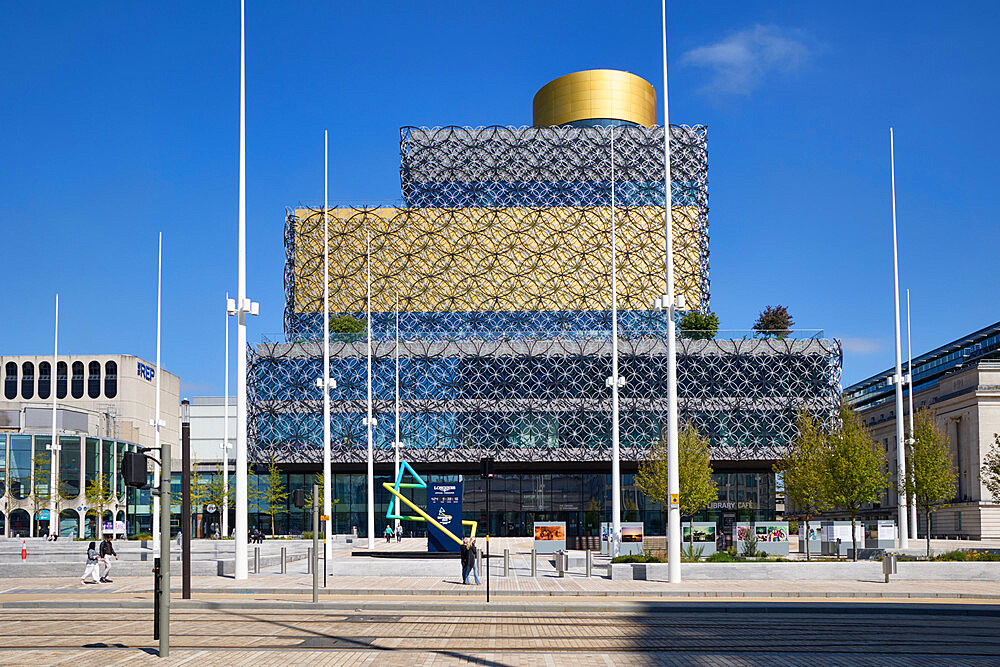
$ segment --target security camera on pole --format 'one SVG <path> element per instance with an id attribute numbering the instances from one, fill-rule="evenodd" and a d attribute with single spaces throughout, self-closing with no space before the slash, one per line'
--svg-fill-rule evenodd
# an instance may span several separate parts
<path id="1" fill-rule="evenodd" d="M 246 297 L 246 176 L 245 123 L 245 1 L 241 0 L 240 112 L 239 168 L 238 235 L 238 292 L 233 314 L 238 317 L 237 356 L 237 433 L 236 453 L 235 562 L 235 579 L 244 580 L 248 578 L 248 456 L 247 427 L 247 346 L 246 317 L 259 315 L 259 304 Z"/>

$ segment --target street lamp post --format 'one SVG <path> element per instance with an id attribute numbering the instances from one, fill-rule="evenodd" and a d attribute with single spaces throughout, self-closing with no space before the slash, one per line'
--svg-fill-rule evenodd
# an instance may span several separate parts
<path id="1" fill-rule="evenodd" d="M 399 297 L 397 292 L 396 298 L 395 317 L 395 345 L 394 349 L 395 363 L 395 380 L 394 403 L 395 420 L 394 439 L 394 480 L 398 479 L 399 473 L 401 440 L 400 439 L 400 380 L 399 373 L 400 369 L 399 362 Z M 398 517 L 400 510 L 400 502 L 397 496 L 394 501 L 394 514 Z M 394 529 L 398 530 L 400 523 L 400 519 L 396 518 Z"/>
<path id="2" fill-rule="evenodd" d="M 366 230 L 366 263 L 367 271 L 366 275 L 367 295 L 366 307 L 367 313 L 367 415 L 364 423 L 367 429 L 367 514 L 368 548 L 373 550 L 375 545 L 374 496 L 373 431 L 376 425 L 376 421 L 373 416 L 372 352 L 371 293 L 371 254 L 370 231 Z"/>
<path id="3" fill-rule="evenodd" d="M 181 482 L 182 504 L 181 512 L 182 566 L 182 599 L 191 599 L 191 593 L 191 484 L 190 415 L 190 401 L 184 398 L 181 402 L 181 439 L 182 461 Z"/>
<path id="4" fill-rule="evenodd" d="M 908 367 L 906 378 L 909 389 L 908 393 L 909 411 L 909 435 L 908 442 L 912 445 L 914 441 L 913 387 L 912 352 L 910 326 L 910 307 L 909 288 L 906 292 Z M 909 520 L 910 538 L 916 540 L 918 537 L 918 528 L 916 503 L 912 499 L 909 503 Z"/>
<path id="5" fill-rule="evenodd" d="M 236 448 L 235 569 L 235 579 L 244 580 L 248 578 L 248 456 L 247 427 L 247 346 L 246 315 L 258 315 L 260 305 L 246 297 L 246 170 L 245 129 L 245 0 L 241 0 L 240 109 L 238 226 L 238 274 L 237 301 L 234 315 L 238 317 L 237 338 L 237 439 Z"/>
<path id="6" fill-rule="evenodd" d="M 169 467 L 170 463 L 161 449 L 161 429 L 165 422 L 160 418 L 161 398 L 161 378 L 160 359 L 161 337 L 162 238 L 162 231 L 158 238 L 157 308 L 156 321 L 156 354 L 154 378 L 155 382 L 154 417 L 149 423 L 154 428 L 154 450 L 161 450 L 161 461 L 160 466 L 154 468 L 154 486 L 160 486 L 162 491 L 162 475 L 167 474 L 166 484 L 169 491 Z M 164 511 L 167 517 L 166 528 L 166 535 L 161 535 L 163 522 L 158 526 L 153 520 L 153 547 L 154 551 L 164 543 L 169 544 L 169 504 Z M 160 513 L 164 496 L 153 496 L 153 517 L 157 517 Z M 170 558 L 168 549 L 166 558 Z M 101 521 L 98 517 L 98 527 Z"/>
<path id="7" fill-rule="evenodd" d="M 611 126 L 610 155 L 611 205 L 610 209 L 611 225 L 611 251 L 612 315 L 611 331 L 612 343 L 612 363 L 611 374 L 605 383 L 611 388 L 612 396 L 612 533 L 610 539 L 610 553 L 613 558 L 619 555 L 621 535 L 621 499 L 619 390 L 623 383 L 619 373 L 617 288 L 616 243 L 615 172 L 614 143 L 615 127 Z"/>
<path id="8" fill-rule="evenodd" d="M 667 41 L 666 0 L 661 0 L 662 24 L 663 113 L 664 144 L 664 197 L 666 294 L 659 300 L 661 308 L 668 311 L 667 326 L 667 405 L 668 485 L 669 504 L 668 511 L 668 579 L 670 583 L 681 583 L 680 555 L 680 530 L 678 445 L 678 409 L 676 359 L 675 310 L 684 308 L 684 296 L 675 294 L 673 245 L 672 209 L 669 112 L 668 97 Z"/>
<path id="9" fill-rule="evenodd" d="M 909 535 L 908 522 L 908 508 L 907 495 L 902 485 L 906 477 L 906 468 L 903 417 L 903 405 L 902 392 L 903 380 L 901 366 L 901 349 L 900 316 L 898 278 L 898 265 L 895 194 L 893 131 L 890 127 L 890 155 L 891 177 L 893 271 L 894 323 L 895 369 L 892 379 L 895 391 L 897 474 L 901 485 L 898 497 L 898 514 L 900 549 L 908 548 Z"/>
<path id="10" fill-rule="evenodd" d="M 50 450 L 50 488 L 49 533 L 59 535 L 59 519 L 57 515 L 58 473 L 58 458 L 61 448 L 57 438 L 57 414 L 58 356 L 58 294 L 55 294 L 54 348 L 52 367 L 50 374 L 50 387 L 52 400 L 51 421 L 51 441 L 47 448 Z M 100 518 L 97 524 L 100 525 Z"/>
<path id="11" fill-rule="evenodd" d="M 330 353 L 329 340 L 330 336 L 329 287 L 328 175 L 328 132 L 324 130 L 324 210 L 323 214 L 324 228 L 324 277 L 323 281 L 324 299 L 323 316 L 324 320 L 323 333 L 323 376 L 317 380 L 317 386 L 321 389 L 323 397 L 323 487 L 324 555 L 324 563 L 332 559 L 332 519 L 331 502 L 332 498 L 331 481 L 331 446 L 330 387 L 336 388 L 336 382 L 330 378 Z"/>
<path id="12" fill-rule="evenodd" d="M 229 450 L 233 447 L 230 443 L 229 426 L 230 419 L 229 400 L 229 318 L 235 309 L 234 303 L 231 307 L 231 301 L 227 291 L 226 298 L 227 311 L 226 318 L 225 345 L 224 412 L 224 438 L 221 444 L 223 464 L 223 494 L 221 511 L 221 529 L 223 538 L 229 536 L 228 526 L 229 502 Z"/>

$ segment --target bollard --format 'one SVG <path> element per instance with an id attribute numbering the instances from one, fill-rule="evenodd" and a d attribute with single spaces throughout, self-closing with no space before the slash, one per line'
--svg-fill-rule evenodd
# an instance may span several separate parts
<path id="1" fill-rule="evenodd" d="M 312 547 L 307 547 L 307 574 L 312 574 Z"/>
<path id="2" fill-rule="evenodd" d="M 286 574 L 286 547 L 281 547 L 281 551 L 280 574 Z"/>
<path id="3" fill-rule="evenodd" d="M 897 574 L 897 554 L 885 553 L 883 557 L 882 566 L 885 582 L 885 583 L 889 583 L 890 578 L 890 574 Z"/>
<path id="4" fill-rule="evenodd" d="M 555 560 L 556 562 L 557 576 L 561 578 L 565 576 L 565 561 L 564 563 L 565 552 L 560 550 L 556 552 L 555 556 L 556 556 Z"/>
<path id="5" fill-rule="evenodd" d="M 532 548 L 531 553 L 530 576 L 533 578 L 537 577 L 537 553 L 535 548 Z"/>
<path id="6" fill-rule="evenodd" d="M 504 553 L 503 574 L 504 577 L 509 577 L 510 569 L 510 554 L 509 549 L 504 549 Z"/>
<path id="7" fill-rule="evenodd" d="M 260 574 L 260 548 L 255 546 L 254 555 L 254 574 Z"/>
<path id="8" fill-rule="evenodd" d="M 589 578 L 592 576 L 592 551 L 588 549 L 585 553 L 585 563 L 586 577 Z"/>

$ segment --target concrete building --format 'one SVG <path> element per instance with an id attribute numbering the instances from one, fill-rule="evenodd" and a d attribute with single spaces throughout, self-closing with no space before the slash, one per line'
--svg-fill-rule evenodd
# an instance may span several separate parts
<path id="1" fill-rule="evenodd" d="M 1000 506 L 991 498 L 980 475 L 982 463 L 1000 432 L 1000 321 L 913 359 L 913 404 L 915 411 L 925 407 L 933 410 L 937 424 L 948 437 L 958 475 L 956 496 L 950 505 L 933 513 L 931 520 L 931 537 L 955 537 L 977 539 L 1000 537 Z M 875 440 L 883 445 L 890 463 L 896 460 L 896 422 L 894 388 L 888 380 L 894 371 L 887 370 L 844 389 L 851 407 L 859 413 Z M 886 495 L 886 502 L 873 509 L 873 515 L 895 518 L 898 495 L 890 487 Z M 904 420 L 909 413 L 908 402 L 909 386 L 904 391 Z M 919 516 L 920 535 L 925 535 L 926 527 L 924 517 Z M 904 427 L 908 431 L 908 420 Z"/>
<path id="2" fill-rule="evenodd" d="M 59 355 L 53 374 L 52 355 L 0 356 L 1 391 L 0 396 L 0 535 L 34 535 L 57 530 L 62 536 L 92 536 L 100 532 L 98 521 L 115 523 L 130 535 L 151 531 L 149 492 L 126 489 L 118 469 L 123 451 L 154 446 L 154 432 L 150 422 L 155 416 L 155 365 L 132 355 Z M 179 439 L 179 377 L 161 369 L 161 439 L 174 445 Z M 56 428 L 58 440 L 56 509 L 59 526 L 51 525 L 49 496 L 51 460 L 52 392 L 57 400 Z M 87 490 L 95 484 L 105 490 L 105 498 L 98 501 Z"/>

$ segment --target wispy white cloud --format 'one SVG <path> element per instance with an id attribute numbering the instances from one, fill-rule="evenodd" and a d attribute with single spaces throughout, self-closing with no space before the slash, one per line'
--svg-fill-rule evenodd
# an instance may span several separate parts
<path id="1" fill-rule="evenodd" d="M 876 339 L 857 337 L 845 337 L 840 339 L 845 352 L 861 355 L 875 354 L 882 350 L 882 345 L 880 341 Z"/>
<path id="2" fill-rule="evenodd" d="M 213 387 L 207 384 L 191 382 L 181 380 L 180 387 L 181 392 L 184 396 L 182 397 L 190 397 L 190 395 L 205 395 L 213 389 Z"/>
<path id="3" fill-rule="evenodd" d="M 712 71 L 710 78 L 701 88 L 701 92 L 746 95 L 750 94 L 770 73 L 787 73 L 798 69 L 810 55 L 810 50 L 795 31 L 784 30 L 776 26 L 759 24 L 735 33 L 715 43 L 697 47 L 686 52 L 681 58 L 681 65 L 702 67 Z"/>

